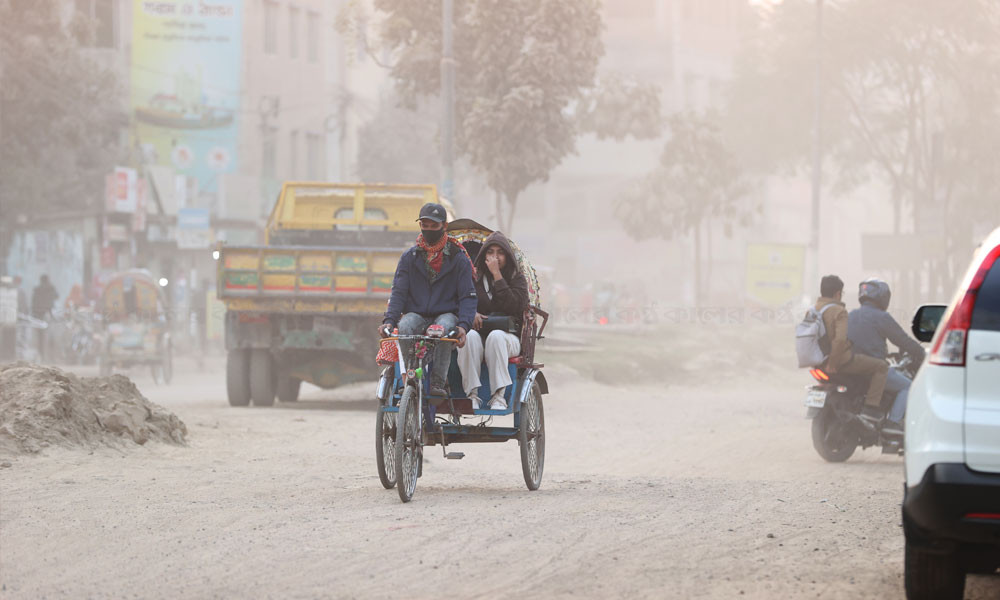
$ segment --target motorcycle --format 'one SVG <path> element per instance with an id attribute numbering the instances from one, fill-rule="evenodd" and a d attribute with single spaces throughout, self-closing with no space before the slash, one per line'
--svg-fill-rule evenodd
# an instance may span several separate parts
<path id="1" fill-rule="evenodd" d="M 876 425 L 860 417 L 864 404 L 869 381 L 866 376 L 827 373 L 816 367 L 809 372 L 818 383 L 806 387 L 805 405 L 807 409 L 806 418 L 812 420 L 812 438 L 814 447 L 819 455 L 828 462 L 843 462 L 851 457 L 859 445 L 863 449 L 873 446 L 880 446 L 883 454 L 903 454 L 903 436 L 883 431 L 884 420 Z M 893 353 L 888 356 L 890 367 L 912 380 L 919 365 L 908 355 Z M 885 392 L 881 404 L 883 415 L 888 412 L 895 398 L 895 394 Z"/>

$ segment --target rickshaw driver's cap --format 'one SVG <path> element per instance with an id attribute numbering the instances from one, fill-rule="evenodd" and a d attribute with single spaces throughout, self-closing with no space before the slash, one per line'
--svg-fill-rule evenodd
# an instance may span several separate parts
<path id="1" fill-rule="evenodd" d="M 433 203 L 427 203 L 421 208 L 419 216 L 415 221 L 419 221 L 422 219 L 429 219 L 439 223 L 445 222 L 447 218 L 447 214 L 444 208 L 441 204 Z"/>

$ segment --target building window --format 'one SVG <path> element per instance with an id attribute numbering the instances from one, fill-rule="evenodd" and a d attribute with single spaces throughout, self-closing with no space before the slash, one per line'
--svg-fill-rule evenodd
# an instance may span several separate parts
<path id="1" fill-rule="evenodd" d="M 276 178 L 277 148 L 277 128 L 273 127 L 268 127 L 264 130 L 262 146 L 262 155 L 261 174 L 263 178 L 272 179 Z"/>
<path id="2" fill-rule="evenodd" d="M 319 25 L 320 19 L 317 13 L 309 12 L 307 19 L 307 30 L 308 58 L 309 62 L 317 62 L 319 57 Z"/>
<path id="3" fill-rule="evenodd" d="M 266 1 L 264 4 L 264 53 L 273 55 L 277 53 L 277 20 L 278 6 L 273 2 Z"/>
<path id="4" fill-rule="evenodd" d="M 291 58 L 297 58 L 299 53 L 299 23 L 300 9 L 293 7 L 289 7 L 289 49 Z"/>
<path id="5" fill-rule="evenodd" d="M 76 11 L 85 21 L 85 34 L 80 36 L 81 44 L 88 47 L 101 48 L 116 48 L 116 21 L 117 12 L 114 0 L 76 0 Z"/>
<path id="6" fill-rule="evenodd" d="M 323 155 L 322 136 L 311 133 L 306 135 L 306 149 L 307 153 L 306 160 L 307 176 L 309 180 L 316 181 L 324 179 L 323 166 Z"/>
<path id="7" fill-rule="evenodd" d="M 291 179 L 296 179 L 299 175 L 298 157 L 299 137 L 298 131 L 290 131 L 289 140 L 289 169 L 288 174 Z"/>

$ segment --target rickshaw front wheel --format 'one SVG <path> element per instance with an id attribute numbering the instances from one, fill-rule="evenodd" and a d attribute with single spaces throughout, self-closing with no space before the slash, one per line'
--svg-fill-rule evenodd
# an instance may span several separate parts
<path id="1" fill-rule="evenodd" d="M 544 465 L 545 444 L 544 425 L 544 416 L 541 392 L 537 383 L 533 383 L 520 407 L 518 434 L 523 475 L 527 488 L 532 491 L 537 490 L 541 483 Z"/>
<path id="2" fill-rule="evenodd" d="M 412 498 L 416 486 L 422 459 L 422 451 L 418 413 L 419 409 L 419 400 L 416 388 L 411 385 L 406 385 L 399 403 L 396 425 L 395 464 L 397 491 L 402 502 L 409 502 Z"/>
<path id="3" fill-rule="evenodd" d="M 396 414 L 382 411 L 383 404 L 380 400 L 380 405 L 377 411 L 376 422 L 376 438 L 375 442 L 378 474 L 381 483 L 386 490 L 395 487 L 397 481 L 395 444 L 396 438 Z"/>

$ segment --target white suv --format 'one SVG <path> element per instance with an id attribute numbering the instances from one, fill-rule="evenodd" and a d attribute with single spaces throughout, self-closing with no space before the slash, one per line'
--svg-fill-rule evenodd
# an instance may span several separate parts
<path id="1" fill-rule="evenodd" d="M 959 598 L 963 596 L 966 573 L 994 573 L 1000 566 L 1000 229 L 996 229 L 979 248 L 956 296 L 948 306 L 922 306 L 913 319 L 913 333 L 920 341 L 931 342 L 931 351 L 910 388 L 906 417 L 905 458 L 906 485 L 902 510 L 905 536 L 905 587 L 909 600 Z"/>

